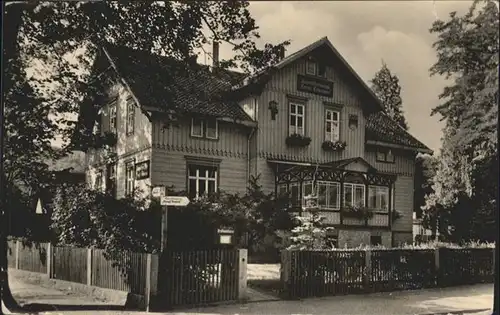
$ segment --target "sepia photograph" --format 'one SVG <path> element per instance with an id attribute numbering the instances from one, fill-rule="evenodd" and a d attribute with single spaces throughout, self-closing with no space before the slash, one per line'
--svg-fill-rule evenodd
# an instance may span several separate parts
<path id="1" fill-rule="evenodd" d="M 93 315 L 427 315 L 499 315 L 498 274 L 499 194 L 498 129 L 500 17 L 499 0 L 303 1 L 188 1 L 26 0 L 2 1 L 0 143 L 0 314 Z"/>

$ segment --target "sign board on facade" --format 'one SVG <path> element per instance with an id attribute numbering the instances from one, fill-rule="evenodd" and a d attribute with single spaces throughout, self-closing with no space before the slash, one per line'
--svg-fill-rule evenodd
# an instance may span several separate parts
<path id="1" fill-rule="evenodd" d="M 165 196 L 165 187 L 163 186 L 157 186 L 152 188 L 152 197 L 155 198 L 162 198 L 160 197 Z"/>
<path id="2" fill-rule="evenodd" d="M 184 196 L 162 196 L 160 202 L 161 205 L 164 206 L 176 206 L 180 207 L 187 206 L 190 202 L 188 198 Z"/>
<path id="3" fill-rule="evenodd" d="M 136 180 L 140 180 L 144 179 L 149 178 L 150 168 L 150 161 L 148 160 L 136 164 L 135 169 L 136 176 L 135 177 Z"/>
<path id="4" fill-rule="evenodd" d="M 297 90 L 301 91 L 315 94 L 323 96 L 332 97 L 333 95 L 333 83 L 334 82 L 318 78 L 301 75 L 298 75 L 297 80 Z"/>

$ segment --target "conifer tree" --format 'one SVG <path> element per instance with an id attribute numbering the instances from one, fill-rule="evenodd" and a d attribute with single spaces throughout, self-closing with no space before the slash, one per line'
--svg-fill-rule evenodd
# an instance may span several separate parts
<path id="1" fill-rule="evenodd" d="M 401 88 L 398 77 L 390 71 L 385 62 L 382 62 L 382 66 L 380 70 L 376 72 L 374 77 L 371 81 L 373 91 L 382 103 L 388 115 L 402 127 L 406 130 L 408 130 L 408 126 L 404 114 L 402 107 Z"/>

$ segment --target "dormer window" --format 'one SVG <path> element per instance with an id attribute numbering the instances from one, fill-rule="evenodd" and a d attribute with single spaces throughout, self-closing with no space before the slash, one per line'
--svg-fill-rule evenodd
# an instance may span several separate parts
<path id="1" fill-rule="evenodd" d="M 207 119 L 197 118 L 192 118 L 191 123 L 191 136 L 194 137 L 205 138 L 214 140 L 218 139 L 218 121 L 214 118 Z"/>
<path id="2" fill-rule="evenodd" d="M 317 63 L 311 60 L 308 60 L 306 63 L 306 74 L 311 75 L 317 75 Z"/>
<path id="3" fill-rule="evenodd" d="M 378 149 L 376 153 L 376 158 L 377 162 L 391 163 L 395 163 L 395 157 L 393 153 L 390 149 L 388 150 Z"/>

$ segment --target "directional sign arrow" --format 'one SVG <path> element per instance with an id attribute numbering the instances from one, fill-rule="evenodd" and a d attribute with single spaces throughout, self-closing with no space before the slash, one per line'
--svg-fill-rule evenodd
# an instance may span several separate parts
<path id="1" fill-rule="evenodd" d="M 187 206 L 190 202 L 190 201 L 187 197 L 183 196 L 162 196 L 160 202 L 162 206 L 177 206 L 182 207 Z"/>

